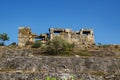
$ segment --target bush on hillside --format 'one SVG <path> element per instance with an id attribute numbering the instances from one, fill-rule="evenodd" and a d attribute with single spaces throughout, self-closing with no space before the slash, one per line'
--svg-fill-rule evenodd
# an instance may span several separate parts
<path id="1" fill-rule="evenodd" d="M 37 40 L 32 44 L 31 48 L 32 47 L 33 48 L 37 48 L 41 47 L 42 43 L 41 41 Z"/>
<path id="2" fill-rule="evenodd" d="M 4 33 L 0 34 L 0 46 L 4 46 L 4 42 L 7 41 L 9 41 L 9 35 L 8 37 L 7 33 Z"/>
<path id="3" fill-rule="evenodd" d="M 7 46 L 11 47 L 16 47 L 17 46 L 16 42 L 13 42 Z"/>
<path id="4" fill-rule="evenodd" d="M 53 40 L 48 41 L 47 46 L 47 53 L 51 55 L 57 55 L 64 54 L 68 54 L 72 51 L 73 47 L 73 45 L 66 40 L 59 36 L 57 36 L 52 39 Z"/>

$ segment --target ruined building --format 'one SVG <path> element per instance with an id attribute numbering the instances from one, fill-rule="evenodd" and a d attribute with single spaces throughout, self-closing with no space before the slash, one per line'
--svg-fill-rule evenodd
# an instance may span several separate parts
<path id="1" fill-rule="evenodd" d="M 28 44 L 32 44 L 34 41 L 35 36 L 36 38 L 36 34 L 34 34 L 31 32 L 31 28 L 29 27 L 19 27 L 18 38 L 18 46 L 22 47 L 23 46 L 27 45 Z"/>
<path id="2" fill-rule="evenodd" d="M 77 44 L 81 44 L 85 45 L 85 44 L 89 45 L 94 44 L 94 38 L 93 31 L 90 29 L 82 29 L 79 31 L 73 31 L 70 29 L 54 28 L 50 28 L 49 30 L 50 34 L 49 32 L 50 36 L 50 39 L 52 39 L 56 36 L 60 36 L 67 40 L 68 42 Z"/>
<path id="3" fill-rule="evenodd" d="M 20 27 L 19 30 L 18 45 L 19 46 L 24 46 L 28 43 L 33 43 L 35 38 L 41 38 L 40 40 L 44 42 L 48 40 L 48 39 L 52 40 L 50 39 L 54 39 L 55 36 L 60 36 L 68 41 L 68 42 L 73 43 L 80 45 L 90 45 L 94 44 L 94 37 L 93 30 L 89 29 L 82 29 L 79 31 L 72 31 L 71 29 L 57 28 L 51 28 L 49 29 L 49 33 L 41 34 L 38 36 L 32 33 L 30 28 L 28 27 Z"/>

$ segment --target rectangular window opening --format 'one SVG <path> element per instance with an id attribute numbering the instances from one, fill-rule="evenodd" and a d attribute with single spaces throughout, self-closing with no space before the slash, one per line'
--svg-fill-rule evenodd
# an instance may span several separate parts
<path id="1" fill-rule="evenodd" d="M 83 31 L 84 36 L 85 35 L 89 35 L 90 33 L 90 31 Z"/>

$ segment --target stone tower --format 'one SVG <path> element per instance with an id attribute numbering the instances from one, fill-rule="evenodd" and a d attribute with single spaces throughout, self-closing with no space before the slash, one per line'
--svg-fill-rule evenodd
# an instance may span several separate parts
<path id="1" fill-rule="evenodd" d="M 21 47 L 25 46 L 27 42 L 28 43 L 33 43 L 34 42 L 34 38 L 37 36 L 35 34 L 31 33 L 31 28 L 29 27 L 19 27 L 18 38 L 18 46 Z"/>

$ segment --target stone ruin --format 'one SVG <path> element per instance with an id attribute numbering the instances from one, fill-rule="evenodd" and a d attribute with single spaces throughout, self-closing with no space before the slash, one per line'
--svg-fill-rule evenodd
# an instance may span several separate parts
<path id="1" fill-rule="evenodd" d="M 79 31 L 73 31 L 70 29 L 54 28 L 50 28 L 49 30 L 50 34 L 49 32 L 50 36 L 50 39 L 52 39 L 56 36 L 60 36 L 67 40 L 68 42 L 78 44 L 91 44 L 89 45 L 94 44 L 94 38 L 93 31 L 90 29 L 82 29 Z"/>
<path id="2" fill-rule="evenodd" d="M 25 45 L 34 43 L 34 39 L 36 36 L 37 35 L 31 32 L 31 28 L 29 27 L 19 27 L 18 38 L 18 46 L 20 47 L 25 46 Z"/>
<path id="3" fill-rule="evenodd" d="M 68 42 L 80 45 L 92 45 L 96 42 L 94 42 L 94 37 L 93 30 L 89 29 L 82 29 L 79 31 L 72 31 L 71 29 L 67 29 L 66 27 L 66 29 L 62 28 L 51 28 L 49 29 L 49 33 L 40 34 L 39 36 L 35 34 L 32 33 L 30 28 L 28 27 L 20 27 L 19 30 L 18 45 L 18 46 L 22 46 L 21 47 L 26 45 L 28 43 L 34 43 L 34 39 L 36 38 L 41 40 L 43 42 L 47 42 L 47 40 L 51 40 L 54 39 L 55 36 L 60 36 L 68 41 Z"/>

